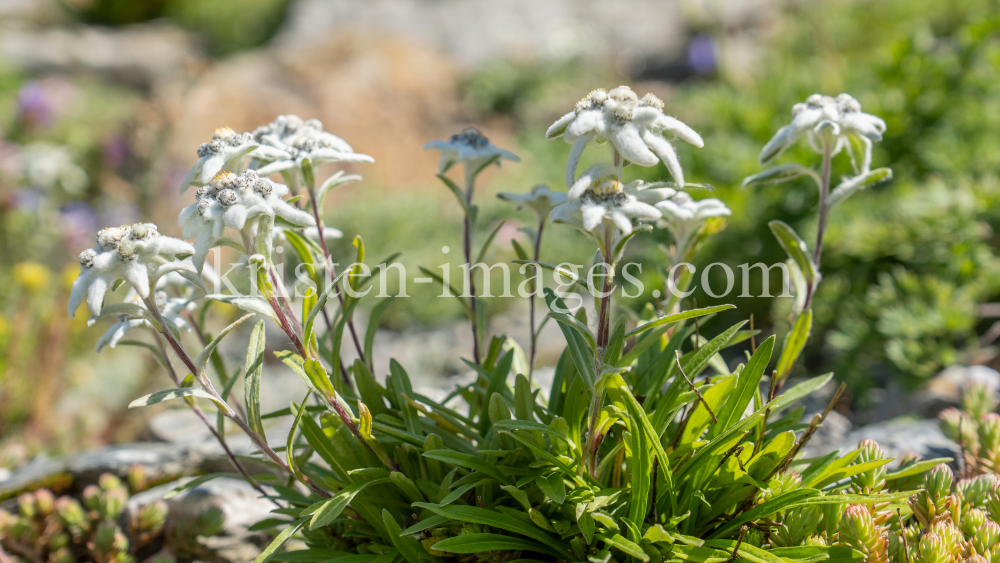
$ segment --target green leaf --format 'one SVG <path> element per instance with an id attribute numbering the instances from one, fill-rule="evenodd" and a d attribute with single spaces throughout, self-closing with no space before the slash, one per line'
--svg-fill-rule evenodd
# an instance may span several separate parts
<path id="1" fill-rule="evenodd" d="M 471 211 L 466 200 L 464 190 L 462 189 L 450 179 L 442 174 L 437 174 L 437 176 L 455 196 L 467 217 L 471 216 Z"/>
<path id="2" fill-rule="evenodd" d="M 626 338 L 626 333 L 627 327 L 626 322 L 623 318 L 616 326 L 609 339 L 603 358 L 603 363 L 611 365 L 616 365 L 621 356 Z"/>
<path id="3" fill-rule="evenodd" d="M 474 455 L 466 454 L 448 450 L 433 450 L 428 452 L 424 452 L 422 456 L 480 472 L 493 478 L 503 484 L 508 484 L 509 479 L 493 465 Z"/>
<path id="4" fill-rule="evenodd" d="M 643 551 L 641 547 L 633 542 L 628 540 L 619 534 L 616 534 L 610 537 L 599 535 L 598 536 L 607 546 L 616 548 L 628 555 L 646 563 L 650 560 L 649 556 Z"/>
<path id="5" fill-rule="evenodd" d="M 739 375 L 735 390 L 729 397 L 727 401 L 717 414 L 718 423 L 713 425 L 708 434 L 709 438 L 714 437 L 739 420 L 752 400 L 770 360 L 776 336 L 772 335 L 759 346 Z"/>
<path id="6" fill-rule="evenodd" d="M 483 244 L 478 254 L 474 264 L 482 263 L 489 248 L 500 229 L 505 225 L 506 221 L 501 221 L 494 229 L 487 238 Z"/>
<path id="7" fill-rule="evenodd" d="M 319 424 L 309 416 L 303 416 L 300 423 L 302 434 L 308 444 L 322 459 L 328 463 L 339 481 L 346 482 L 353 482 L 347 470 L 340 461 L 345 457 L 342 452 L 337 451 L 335 444 L 323 431 Z"/>
<path id="8" fill-rule="evenodd" d="M 827 212 L 833 209 L 854 193 L 869 186 L 892 179 L 893 175 L 892 170 L 888 168 L 879 168 L 857 176 L 849 178 L 838 185 L 831 191 L 827 201 Z"/>
<path id="9" fill-rule="evenodd" d="M 444 539 L 433 545 L 433 549 L 439 551 L 462 554 L 481 553 L 489 551 L 529 551 L 541 553 L 562 559 L 563 554 L 540 543 L 515 537 L 489 533 L 471 533 Z"/>
<path id="10" fill-rule="evenodd" d="M 904 500 L 914 495 L 920 491 L 911 490 L 910 491 L 890 492 L 870 495 L 856 494 L 833 494 L 807 498 L 794 506 L 834 504 L 873 504 L 887 502 L 889 503 Z"/>
<path id="11" fill-rule="evenodd" d="M 784 560 L 794 563 L 817 563 L 821 561 L 828 563 L 861 563 L 864 559 L 864 555 L 846 546 L 797 546 L 799 547 L 772 548 L 771 552 Z"/>
<path id="12" fill-rule="evenodd" d="M 634 227 L 633 231 L 619 240 L 615 246 L 612 256 L 611 264 L 613 269 L 617 267 L 623 255 L 629 241 L 635 236 L 641 233 L 647 232 L 651 232 L 653 229 L 652 225 L 646 224 L 641 224 Z"/>
<path id="13" fill-rule="evenodd" d="M 122 302 L 103 306 L 99 314 L 92 316 L 88 319 L 88 326 L 90 326 L 99 319 L 111 315 L 128 315 L 131 317 L 144 319 L 151 323 L 154 327 L 160 327 L 158 322 L 149 310 L 135 303 Z"/>
<path id="14" fill-rule="evenodd" d="M 565 501 L 566 495 L 566 489 L 563 475 L 558 472 L 554 472 L 542 477 L 536 478 L 536 483 L 544 494 L 555 504 L 561 504 Z"/>
<path id="15" fill-rule="evenodd" d="M 742 189 L 757 185 L 770 185 L 782 183 L 794 180 L 803 176 L 809 176 L 819 185 L 820 181 L 819 177 L 814 170 L 801 165 L 797 163 L 790 163 L 778 166 L 748 177 L 744 179 L 741 185 Z"/>
<path id="16" fill-rule="evenodd" d="M 324 398 L 331 403 L 337 400 L 336 393 L 332 382 L 327 372 L 320 361 L 315 359 L 309 359 L 304 362 L 303 367 L 306 374 L 312 384 L 313 388 L 319 391 Z"/>
<path id="17" fill-rule="evenodd" d="M 559 322 L 560 328 L 569 347 L 576 369 L 589 390 L 593 391 L 597 380 L 593 342 L 588 343 L 575 327 Z M 552 289 L 544 287 L 544 294 L 547 304 L 550 309 L 556 306 L 564 308 L 563 302 L 557 298 Z"/>
<path id="18" fill-rule="evenodd" d="M 263 321 L 259 321 L 251 334 L 248 346 L 244 369 L 245 387 L 244 386 L 245 404 L 248 424 L 253 431 L 266 440 L 264 429 L 262 424 L 260 408 L 260 387 L 263 365 L 265 346 L 265 326 Z"/>
<path id="19" fill-rule="evenodd" d="M 596 349 L 596 345 L 594 337 L 586 325 L 571 315 L 564 313 L 554 311 L 550 311 L 549 316 L 554 319 L 562 325 L 572 329 L 578 333 L 584 339 L 591 349 Z"/>
<path id="20" fill-rule="evenodd" d="M 809 479 L 807 486 L 811 488 L 822 488 L 852 476 L 886 465 L 895 459 L 893 458 L 869 461 L 860 463 L 844 464 L 839 463 L 831 464 L 823 471 Z M 847 454 L 853 459 L 859 450 Z"/>
<path id="21" fill-rule="evenodd" d="M 352 484 L 339 491 L 332 497 L 314 505 L 314 508 L 308 512 L 303 511 L 303 515 L 312 514 L 308 529 L 313 530 L 327 525 L 334 521 L 353 500 L 355 496 L 365 488 L 370 485 L 387 482 L 390 479 L 373 479 Z"/>
<path id="22" fill-rule="evenodd" d="M 777 413 L 794 403 L 796 401 L 808 395 L 827 384 L 833 377 L 833 373 L 830 373 L 812 378 L 802 382 L 783 392 L 781 396 L 775 399 L 771 409 L 772 415 Z"/>
<path id="23" fill-rule="evenodd" d="M 739 529 L 742 525 L 759 519 L 779 511 L 799 505 L 804 500 L 819 495 L 820 491 L 814 489 L 802 488 L 780 494 L 736 517 L 710 535 L 708 539 L 723 538 Z"/>
<path id="24" fill-rule="evenodd" d="M 509 350 L 503 357 L 489 375 L 489 383 L 484 396 L 485 405 L 489 405 L 494 393 L 498 393 L 506 389 L 506 382 L 513 362 L 514 354 L 513 350 Z M 489 416 L 483 416 L 487 413 L 481 413 L 480 418 L 480 435 L 485 436 L 489 430 L 493 422 Z"/>
<path id="25" fill-rule="evenodd" d="M 317 188 L 316 195 L 318 208 L 322 210 L 326 195 L 329 191 L 347 183 L 354 182 L 362 180 L 362 177 L 358 175 L 345 175 L 343 171 L 338 171 L 325 180 L 322 185 Z"/>
<path id="26" fill-rule="evenodd" d="M 128 407 L 130 409 L 153 405 L 165 401 L 185 397 L 196 397 L 208 399 L 217 405 L 220 411 L 228 413 L 229 409 L 227 405 L 212 395 L 200 388 L 192 387 L 186 387 L 155 392 L 139 398 L 131 402 Z"/>
<path id="27" fill-rule="evenodd" d="M 693 381 L 696 376 L 700 373 L 716 353 L 725 347 L 733 337 L 745 323 L 744 321 L 734 325 L 695 351 L 684 364 L 684 370 L 687 376 Z"/>
<path id="28" fill-rule="evenodd" d="M 717 539 L 704 542 L 705 547 L 727 549 L 732 553 L 738 546 L 738 555 L 740 559 L 745 559 L 752 563 L 788 563 L 767 550 L 764 550 L 748 543 L 739 543 L 734 540 L 726 540 Z"/>
<path id="29" fill-rule="evenodd" d="M 520 243 L 515 239 L 511 239 L 511 244 L 516 254 L 520 260 L 525 261 L 529 260 L 527 253 Z"/>
<path id="30" fill-rule="evenodd" d="M 627 333 L 625 338 L 627 339 L 652 329 L 671 324 L 684 320 L 703 316 L 716 313 L 722 311 L 735 308 L 735 305 L 728 304 L 724 305 L 690 310 L 679 313 L 664 316 L 639 326 Z"/>
<path id="31" fill-rule="evenodd" d="M 199 370 L 204 371 L 212 353 L 224 337 L 237 327 L 254 315 L 249 314 L 240 318 L 225 328 L 208 344 L 205 347 L 196 359 L 195 363 Z"/>
<path id="32" fill-rule="evenodd" d="M 515 260 L 511 263 L 518 264 L 529 264 L 554 272 L 554 273 L 567 278 L 573 283 L 586 287 L 586 284 L 573 272 L 565 268 L 547 263 L 540 262 L 532 260 Z"/>
<path id="33" fill-rule="evenodd" d="M 938 465 L 951 462 L 954 459 L 945 457 L 946 458 L 938 458 L 920 461 L 908 466 L 894 471 L 888 472 L 885 478 L 887 481 L 899 479 L 908 477 L 918 475 L 927 471 Z"/>
<path id="34" fill-rule="evenodd" d="M 575 444 L 568 436 L 548 425 L 533 421 L 512 420 L 496 421 L 493 426 L 508 430 L 535 431 L 544 433 L 557 438 L 568 444 L 571 449 L 575 449 Z"/>
<path id="35" fill-rule="evenodd" d="M 790 258 L 797 264 L 806 279 L 807 285 L 812 286 L 817 282 L 817 273 L 811 258 L 808 255 L 808 247 L 791 226 L 779 220 L 772 220 L 768 223 L 773 233 Z"/>
<path id="36" fill-rule="evenodd" d="M 313 390 L 309 390 L 302 402 L 301 406 L 297 406 L 293 403 L 291 407 L 293 412 L 295 412 L 295 418 L 291 427 L 288 432 L 285 452 L 288 465 L 292 473 L 297 477 L 301 478 L 301 473 L 298 468 L 296 459 L 294 454 L 295 448 L 295 440 L 298 428 L 302 420 L 304 415 L 308 411 L 304 408 Z"/>
<path id="37" fill-rule="evenodd" d="M 812 319 L 812 313 L 811 309 L 805 309 L 797 318 L 793 327 L 786 336 L 776 367 L 776 381 L 781 382 L 788 377 L 795 362 L 798 358 L 805 346 L 811 333 Z"/>
<path id="38" fill-rule="evenodd" d="M 426 509 L 432 512 L 458 521 L 494 527 L 524 536 L 542 543 L 557 552 L 563 554 L 563 559 L 571 556 L 565 545 L 536 526 L 521 520 L 513 516 L 479 507 L 456 505 L 442 507 L 427 503 L 414 503 L 414 506 Z"/>
<path id="39" fill-rule="evenodd" d="M 277 551 L 309 520 L 308 516 L 299 519 L 284 529 L 257 557 L 253 563 L 264 563 L 272 558 Z"/>
<path id="40" fill-rule="evenodd" d="M 428 553 L 424 550 L 419 541 L 411 537 L 402 535 L 400 526 L 391 514 L 387 509 L 382 509 L 382 516 L 383 522 L 388 532 L 389 540 L 403 556 L 408 563 L 421 563 L 426 559 L 432 559 Z"/>
<path id="41" fill-rule="evenodd" d="M 204 296 L 206 300 L 216 301 L 235 306 L 243 310 L 270 318 L 276 322 L 279 321 L 269 303 L 260 298 L 228 295 L 222 294 L 211 294 Z"/>
<path id="42" fill-rule="evenodd" d="M 315 350 L 317 346 L 314 335 L 315 329 L 315 322 L 318 315 L 323 311 L 326 306 L 329 296 L 329 292 L 322 292 L 318 298 L 312 308 L 309 312 L 305 322 L 303 331 L 305 344 L 312 350 Z"/>

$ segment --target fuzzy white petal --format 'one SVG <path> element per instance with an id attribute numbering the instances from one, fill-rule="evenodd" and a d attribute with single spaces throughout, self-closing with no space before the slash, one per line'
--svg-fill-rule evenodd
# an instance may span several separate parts
<path id="1" fill-rule="evenodd" d="M 546 139 L 549 140 L 562 136 L 568 126 L 576 117 L 575 112 L 569 112 L 557 120 L 554 124 L 550 126 L 546 132 Z"/>
<path id="2" fill-rule="evenodd" d="M 223 216 L 223 221 L 225 225 L 235 230 L 241 230 L 245 224 L 249 214 L 247 208 L 240 204 L 236 204 L 226 210 Z"/>
<path id="3" fill-rule="evenodd" d="M 597 109 L 592 109 L 581 112 L 577 117 L 566 129 L 564 136 L 566 141 L 570 143 L 576 142 L 580 137 L 595 134 L 602 136 L 606 133 L 607 129 L 603 112 Z"/>
<path id="4" fill-rule="evenodd" d="M 626 122 L 610 131 L 609 139 L 619 151 L 623 157 L 633 163 L 643 166 L 654 166 L 659 162 L 659 158 L 652 152 L 643 140 L 638 128 L 634 123 Z"/>
<path id="5" fill-rule="evenodd" d="M 270 202 L 275 213 L 287 221 L 300 227 L 312 227 L 316 225 L 315 219 L 312 215 L 294 207 L 282 200 L 275 199 Z"/>
<path id="6" fill-rule="evenodd" d="M 655 123 L 655 129 L 666 131 L 672 134 L 678 138 L 698 148 L 703 148 L 704 144 L 702 137 L 690 127 L 677 119 L 666 115 L 659 115 Z"/>
<path id="7" fill-rule="evenodd" d="M 212 180 L 223 168 L 227 159 L 225 154 L 213 154 L 208 156 L 203 164 L 200 172 L 199 179 L 202 184 L 206 184 Z"/>
<path id="8" fill-rule="evenodd" d="M 684 188 L 684 178 L 682 168 L 675 150 L 669 142 L 660 135 L 648 131 L 643 134 L 643 140 L 648 146 L 659 158 L 663 162 L 679 188 Z"/>
<path id="9" fill-rule="evenodd" d="M 632 220 L 624 213 L 620 210 L 613 210 L 608 213 L 608 217 L 622 233 L 624 235 L 630 235 L 633 229 Z"/>
<path id="10" fill-rule="evenodd" d="M 565 178 L 567 187 L 573 186 L 578 165 L 584 150 L 593 136 L 589 135 L 577 139 L 570 153 L 565 173 Z"/>
<path id="11" fill-rule="evenodd" d="M 81 268 L 81 272 L 77 279 L 73 283 L 68 303 L 68 314 L 71 319 L 75 317 L 76 311 L 86 295 L 93 274 L 91 270 L 85 268 Z"/>
<path id="12" fill-rule="evenodd" d="M 87 288 L 87 301 L 88 307 L 92 314 L 99 315 L 103 304 L 104 298 L 109 286 L 107 281 L 103 276 L 95 275 L 90 281 Z"/>
<path id="13" fill-rule="evenodd" d="M 591 201 L 583 201 L 580 210 L 584 229 L 589 231 L 594 229 L 601 224 L 608 211 L 604 204 Z"/>

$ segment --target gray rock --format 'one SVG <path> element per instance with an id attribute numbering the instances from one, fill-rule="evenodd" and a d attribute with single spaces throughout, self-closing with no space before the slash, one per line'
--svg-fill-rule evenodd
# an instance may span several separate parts
<path id="1" fill-rule="evenodd" d="M 131 466 L 138 465 L 144 467 L 150 480 L 164 480 L 199 471 L 206 459 L 203 453 L 194 448 L 180 448 L 172 444 L 160 443 L 134 443 L 126 445 L 105 447 L 94 450 L 52 458 L 38 458 L 12 472 L 8 478 L 0 482 L 0 498 L 8 498 L 22 491 L 45 487 L 61 490 L 79 489 L 87 485 L 96 483 L 102 473 L 111 473 L 124 478 Z"/>
<path id="2" fill-rule="evenodd" d="M 194 71 L 203 57 L 192 35 L 174 26 L 162 23 L 139 24 L 117 28 L 86 27 L 37 29 L 0 20 L 4 24 L 0 29 L 0 56 L 22 69 L 31 72 L 90 72 L 127 84 L 147 88 L 163 78 L 174 78 Z"/>
<path id="3" fill-rule="evenodd" d="M 379 36 L 404 37 L 417 43 L 432 46 L 469 67 L 496 60 L 527 58 L 546 60 L 566 60 L 577 57 L 605 64 L 614 61 L 624 75 L 664 61 L 683 55 L 689 34 L 688 22 L 696 20 L 717 22 L 731 36 L 766 19 L 777 3 L 770 0 L 748 0 L 713 2 L 711 6 L 666 0 L 621 0 L 614 2 L 591 0 L 467 0 L 462 2 L 431 0 L 373 0 L 361 3 L 302 0 L 292 4 L 289 15 L 276 40 L 280 46 L 299 46 L 317 42 L 331 36 L 353 33 L 373 42 Z M 736 53 L 750 51 L 744 41 Z M 734 39 L 756 39 L 752 33 Z M 624 72 L 621 66 L 634 67 L 636 61 L 640 66 Z"/>

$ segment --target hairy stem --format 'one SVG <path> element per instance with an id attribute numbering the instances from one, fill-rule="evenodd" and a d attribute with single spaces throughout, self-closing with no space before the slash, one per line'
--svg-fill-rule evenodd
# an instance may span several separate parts
<path id="1" fill-rule="evenodd" d="M 534 287 L 534 281 L 532 291 L 529 297 L 529 319 L 530 341 L 529 364 L 529 384 L 533 384 L 533 372 L 535 364 L 537 340 L 538 336 L 535 329 L 535 304 L 538 287 Z M 545 223 L 544 215 L 539 222 L 534 243 L 534 248 L 533 261 L 538 262 L 540 258 L 541 241 Z M 535 265 L 535 272 L 540 274 L 540 269 Z"/>
<path id="2" fill-rule="evenodd" d="M 181 345 L 166 328 L 163 320 L 153 301 L 147 298 L 145 303 L 161 326 L 162 331 L 160 332 L 188 370 L 198 379 L 204 389 L 226 407 L 222 414 L 234 422 L 251 440 L 263 453 L 287 473 L 294 475 L 284 459 L 271 449 L 264 439 L 255 432 L 233 411 L 219 394 L 207 377 L 203 375 L 194 362 Z M 301 478 L 304 484 L 321 496 L 330 497 L 329 493 L 320 488 L 306 476 L 302 474 Z M 207 418 L 202 418 L 222 444 L 224 449 L 228 449 L 223 440 L 218 435 Z M 234 463 L 238 463 L 234 456 L 230 458 Z M 275 301 L 272 306 L 277 306 Z"/>
<path id="3" fill-rule="evenodd" d="M 337 279 L 336 271 L 324 235 L 324 229 L 316 196 L 315 177 L 311 163 L 304 163 L 302 167 L 303 176 L 305 180 L 306 188 L 310 198 L 313 215 L 317 225 L 319 242 L 324 254 L 325 261 L 329 267 L 331 283 Z M 370 370 L 374 368 L 367 363 L 352 317 L 347 320 L 348 328 L 359 357 Z M 342 307 L 344 303 L 343 295 L 338 289 L 334 288 L 335 293 Z M 346 384 L 350 387 L 350 382 L 341 364 L 342 376 Z M 328 330 L 331 326 L 329 319 L 324 312 Z"/>
<path id="4" fill-rule="evenodd" d="M 470 296 L 471 328 L 473 343 L 473 357 L 476 364 L 481 364 L 481 358 L 478 329 L 477 303 L 475 281 L 472 272 L 472 263 L 471 259 L 472 247 L 472 225 L 470 215 L 467 213 L 464 219 L 463 238 L 463 248 Z M 466 208 L 471 210 L 474 187 L 474 180 L 466 169 Z"/>
<path id="5" fill-rule="evenodd" d="M 248 472 L 235 456 L 224 439 L 218 432 L 215 426 L 208 419 L 204 412 L 193 400 L 187 403 L 191 409 L 209 430 L 212 435 L 219 443 L 230 462 L 246 481 L 256 490 L 266 497 L 269 497 L 261 486 Z M 176 387 L 181 388 L 181 382 L 174 369 L 167 355 L 160 333 L 156 333 L 156 342 L 167 368 L 168 374 Z M 273 503 L 279 506 L 281 505 L 272 499 Z"/>
<path id="6" fill-rule="evenodd" d="M 821 167 L 819 211 L 817 233 L 813 259 L 813 263 L 816 274 L 816 278 L 807 290 L 807 294 L 804 307 L 806 309 L 810 308 L 812 299 L 818 286 L 823 239 L 827 226 L 828 202 L 831 179 L 832 149 L 829 141 L 824 141 Z"/>

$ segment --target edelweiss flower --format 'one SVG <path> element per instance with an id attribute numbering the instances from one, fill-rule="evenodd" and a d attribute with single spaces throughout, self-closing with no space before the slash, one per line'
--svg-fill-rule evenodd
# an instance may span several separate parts
<path id="1" fill-rule="evenodd" d="M 846 146 L 858 173 L 866 173 L 870 170 L 872 141 L 880 141 L 886 128 L 885 122 L 876 116 L 862 112 L 860 103 L 849 94 L 843 93 L 834 98 L 818 94 L 811 95 L 804 103 L 795 104 L 792 109 L 792 119 L 789 125 L 782 127 L 763 148 L 759 158 L 760 163 L 764 164 L 776 158 L 807 132 L 810 146 L 818 153 L 823 153 L 822 140 L 818 137 L 824 130 L 834 138 L 833 155 L 837 154 Z M 852 141 L 859 143 L 862 154 L 856 156 Z"/>
<path id="2" fill-rule="evenodd" d="M 490 142 L 478 129 L 471 127 L 458 134 L 452 135 L 448 141 L 439 140 L 431 141 L 425 144 L 424 150 L 433 149 L 438 150 L 441 155 L 439 166 L 439 173 L 443 174 L 457 163 L 462 163 L 466 170 L 467 174 L 478 169 L 485 162 L 498 156 L 497 165 L 504 159 L 520 163 L 520 158 L 511 152 L 497 147 Z"/>
<path id="3" fill-rule="evenodd" d="M 678 138 L 699 148 L 704 146 L 702 138 L 692 129 L 680 121 L 663 113 L 664 103 L 653 94 L 647 94 L 640 100 L 628 86 L 621 86 L 608 92 L 603 89 L 594 90 L 580 101 L 572 112 L 565 115 L 552 125 L 546 133 L 546 138 L 551 139 L 562 136 L 569 143 L 574 144 L 566 169 L 566 186 L 573 185 L 578 164 L 584 149 L 590 141 L 602 142 L 609 141 L 624 159 L 644 167 L 655 166 L 661 159 L 679 187 L 684 187 L 683 173 L 676 152 L 668 139 Z"/>
<path id="4" fill-rule="evenodd" d="M 300 167 L 307 158 L 314 165 L 330 162 L 374 162 L 373 157 L 355 152 L 352 147 L 342 139 L 323 130 L 323 124 L 315 118 L 305 121 L 294 115 L 282 115 L 270 124 L 259 128 L 252 134 L 264 150 L 255 151 L 252 155 L 257 161 L 268 163 L 256 169 L 261 176 L 268 176 L 274 173 Z"/>
<path id="5" fill-rule="evenodd" d="M 667 228 L 674 237 L 678 246 L 683 246 L 689 238 L 693 234 L 710 218 L 726 216 L 730 216 L 732 212 L 723 202 L 715 198 L 711 198 L 695 201 L 687 192 L 677 192 L 672 198 L 663 200 L 656 204 L 656 208 L 661 212 L 663 217 L 658 226 Z"/>
<path id="6" fill-rule="evenodd" d="M 170 298 L 164 291 L 156 291 L 154 295 L 155 303 L 164 321 L 170 323 L 180 330 L 191 330 L 190 326 L 180 314 L 186 309 L 194 309 L 197 303 L 195 299 L 182 297 Z M 104 347 L 115 348 L 118 343 L 128 331 L 138 328 L 153 328 L 148 320 L 131 318 L 127 315 L 119 315 L 119 320 L 111 326 L 99 340 L 95 351 L 99 354 Z M 130 290 L 123 302 L 130 302 L 146 309 L 145 304 L 134 290 Z"/>
<path id="7" fill-rule="evenodd" d="M 650 221 L 660 218 L 662 213 L 653 205 L 677 193 L 674 189 L 661 187 L 665 183 L 656 183 L 646 184 L 640 180 L 624 184 L 619 180 L 613 167 L 605 164 L 598 164 L 587 170 L 573 186 L 569 193 L 570 201 L 561 204 L 552 209 L 550 216 L 553 222 L 568 224 L 600 238 L 595 231 L 602 224 L 615 225 L 625 236 L 633 231 L 633 220 Z"/>
<path id="8" fill-rule="evenodd" d="M 206 184 L 226 167 L 232 167 L 236 161 L 258 148 L 259 144 L 252 134 L 246 133 L 241 134 L 228 127 L 224 127 L 215 130 L 212 142 L 201 144 L 198 149 L 199 159 L 184 179 L 182 187 L 182 193 L 192 183 Z"/>
<path id="9" fill-rule="evenodd" d="M 503 193 L 498 194 L 499 198 L 515 204 L 518 210 L 527 207 L 531 209 L 538 215 L 540 220 L 546 217 L 554 207 L 568 201 L 568 194 L 565 192 L 556 192 L 551 190 L 547 185 L 540 184 L 533 187 L 531 191 L 523 194 Z"/>
<path id="10" fill-rule="evenodd" d="M 155 225 L 148 223 L 138 223 L 115 228 L 107 228 L 98 233 L 96 246 L 80 253 L 81 273 L 72 286 L 68 309 L 70 318 L 74 318 L 76 310 L 85 297 L 91 312 L 96 315 L 100 313 L 105 294 L 115 281 L 125 279 L 142 299 L 149 296 L 151 278 L 155 280 L 167 272 L 183 269 L 195 271 L 190 262 L 178 260 L 175 255 L 189 255 L 195 252 L 195 248 L 185 241 L 160 235 Z"/>
<path id="11" fill-rule="evenodd" d="M 239 176 L 228 172 L 219 174 L 207 185 L 197 190 L 197 202 L 183 209 L 178 220 L 182 230 L 182 237 L 195 239 L 194 263 L 199 272 L 202 268 L 208 251 L 215 246 L 227 227 L 240 231 L 254 218 L 264 218 L 263 228 L 258 231 L 265 236 L 269 246 L 273 235 L 273 223 L 276 215 L 296 226 L 303 227 L 315 226 L 315 221 L 311 215 L 292 206 L 281 198 L 289 193 L 286 186 L 261 177 L 253 170 L 244 170 Z"/>

